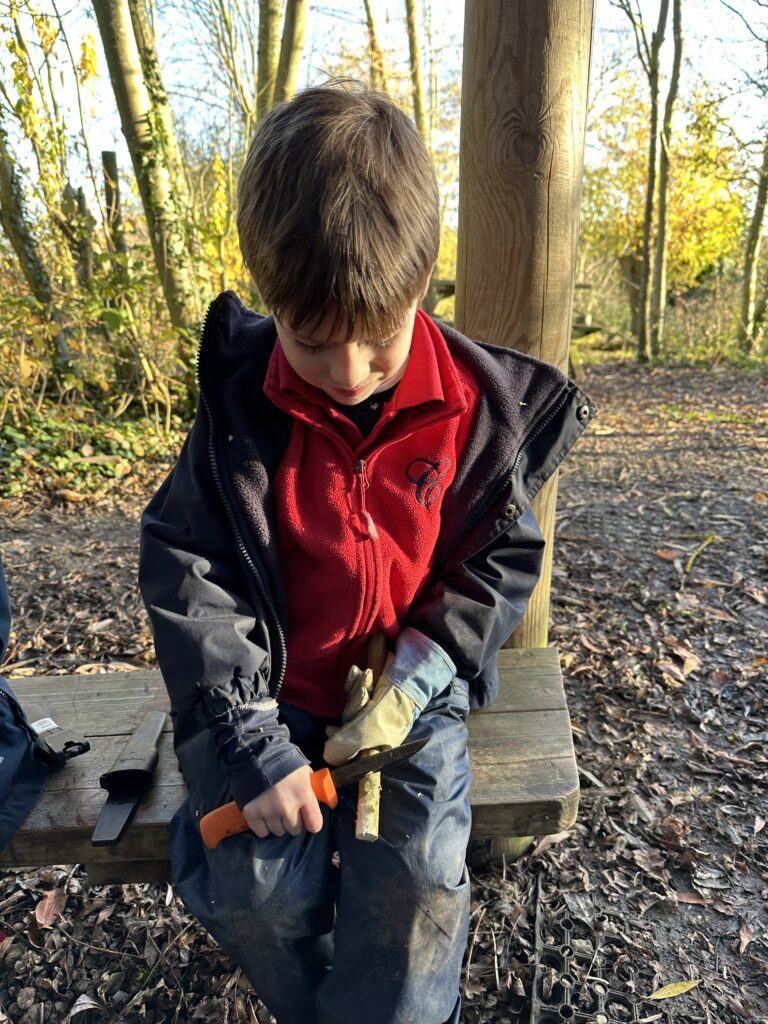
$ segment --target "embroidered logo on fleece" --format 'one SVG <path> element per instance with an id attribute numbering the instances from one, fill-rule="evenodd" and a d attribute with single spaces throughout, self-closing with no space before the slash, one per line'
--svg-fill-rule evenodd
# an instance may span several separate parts
<path id="1" fill-rule="evenodd" d="M 409 481 L 415 485 L 415 495 L 417 502 L 429 509 L 442 494 L 442 486 L 440 482 L 450 469 L 452 464 L 450 459 L 433 460 L 420 458 L 412 461 L 408 467 L 407 474 Z"/>

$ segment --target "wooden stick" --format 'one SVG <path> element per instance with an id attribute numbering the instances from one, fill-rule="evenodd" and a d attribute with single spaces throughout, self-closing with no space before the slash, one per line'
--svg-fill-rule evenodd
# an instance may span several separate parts
<path id="1" fill-rule="evenodd" d="M 366 842 L 375 842 L 379 836 L 379 812 L 381 785 L 380 772 L 369 773 L 360 780 L 358 791 L 358 801 L 355 834 L 357 839 Z M 388 652 L 387 639 L 382 633 L 374 633 L 369 640 L 367 658 L 367 667 L 372 670 L 375 686 L 384 669 Z M 361 753 L 374 754 L 376 750 L 370 750 Z"/>

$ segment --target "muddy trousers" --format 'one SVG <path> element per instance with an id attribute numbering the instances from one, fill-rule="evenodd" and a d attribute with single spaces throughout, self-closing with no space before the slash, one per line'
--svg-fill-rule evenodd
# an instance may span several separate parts
<path id="1" fill-rule="evenodd" d="M 183 902 L 240 967 L 280 1024 L 458 1024 L 460 971 L 468 933 L 469 883 L 464 861 L 470 830 L 469 783 L 466 722 L 468 704 L 466 683 L 458 679 L 425 707 L 408 739 L 427 738 L 429 742 L 409 761 L 392 767 L 382 775 L 379 840 L 368 844 L 354 839 L 357 786 L 345 787 L 333 813 L 324 807 L 324 827 L 320 834 L 261 838 L 249 832 L 226 839 L 213 851 L 205 849 L 186 801 L 170 824 L 174 879 Z M 287 705 L 281 711 L 294 739 L 316 766 L 322 750 L 325 722 Z M 337 850 L 339 866 L 332 864 Z"/>

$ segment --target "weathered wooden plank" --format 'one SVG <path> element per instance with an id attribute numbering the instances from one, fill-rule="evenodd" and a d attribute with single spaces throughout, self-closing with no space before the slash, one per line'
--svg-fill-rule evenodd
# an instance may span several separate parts
<path id="1" fill-rule="evenodd" d="M 159 763 L 153 787 L 137 811 L 129 830 L 117 847 L 93 848 L 89 840 L 107 794 L 98 786 L 98 776 L 112 765 L 123 736 L 128 736 L 146 710 L 167 708 L 167 696 L 159 673 L 153 670 L 95 676 L 41 677 L 14 680 L 14 687 L 23 701 L 41 703 L 62 725 L 80 729 L 90 739 L 93 749 L 52 776 L 35 808 L 16 837 L 0 854 L 0 866 L 41 865 L 55 863 L 86 863 L 93 883 L 140 880 L 161 881 L 167 877 L 168 823 L 187 793 L 174 755 L 169 722 L 159 744 Z M 501 693 L 492 707 L 469 717 L 470 750 L 473 772 L 471 795 L 475 837 L 546 834 L 567 828 L 574 821 L 578 800 L 578 779 L 557 653 L 553 648 L 530 651 L 513 650 L 501 652 Z"/>
<path id="2" fill-rule="evenodd" d="M 58 863 L 86 863 L 117 860 L 122 861 L 166 859 L 168 849 L 168 823 L 187 793 L 181 781 L 177 786 L 153 787 L 140 807 L 121 842 L 115 847 L 91 847 L 90 838 L 106 796 L 105 791 L 94 789 L 79 791 L 76 801 L 55 800 L 43 796 L 22 828 L 0 854 L 0 866 L 25 866 Z"/>
<path id="3" fill-rule="evenodd" d="M 130 734 L 147 710 L 169 710 L 168 696 L 158 670 L 91 675 L 33 677 L 12 680 L 12 686 L 22 702 L 39 704 L 57 723 L 79 730 L 89 737 Z M 171 724 L 166 722 L 166 731 L 171 731 Z"/>
<path id="4" fill-rule="evenodd" d="M 92 736 L 130 734 L 147 710 L 168 710 L 169 703 L 159 670 L 136 670 L 138 671 L 89 675 L 30 677 L 11 681 L 22 701 L 39 704 L 55 719 Z M 533 650 L 506 650 L 501 652 L 499 662 L 502 685 L 497 700 L 489 707 L 475 712 L 481 715 L 562 708 L 566 707 L 557 651 L 553 647 Z M 165 731 L 172 731 L 169 721 Z"/>

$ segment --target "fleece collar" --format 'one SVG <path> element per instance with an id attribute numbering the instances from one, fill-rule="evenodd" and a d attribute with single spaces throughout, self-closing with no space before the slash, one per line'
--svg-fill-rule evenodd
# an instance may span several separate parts
<path id="1" fill-rule="evenodd" d="M 409 413 L 421 422 L 450 417 L 465 411 L 466 403 L 459 379 L 445 340 L 437 326 L 419 309 L 415 320 L 407 368 L 377 427 L 384 425 L 400 413 Z M 339 412 L 332 400 L 321 390 L 303 380 L 290 365 L 278 340 L 272 352 L 264 385 L 264 394 L 277 406 L 295 418 L 322 429 L 332 425 L 338 430 Z"/>

